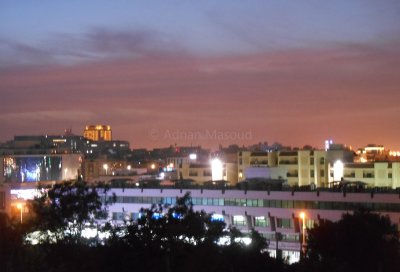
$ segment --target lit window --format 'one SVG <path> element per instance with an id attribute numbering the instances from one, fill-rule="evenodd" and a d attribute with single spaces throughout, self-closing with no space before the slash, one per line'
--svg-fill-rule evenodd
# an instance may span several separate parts
<path id="1" fill-rule="evenodd" d="M 258 227 L 269 227 L 269 219 L 268 219 L 264 216 L 257 216 L 259 217 L 255 217 L 255 226 Z"/>
<path id="2" fill-rule="evenodd" d="M 246 226 L 247 224 L 246 225 L 246 220 L 244 216 L 240 215 L 237 215 L 233 216 L 233 224 L 237 226 Z"/>

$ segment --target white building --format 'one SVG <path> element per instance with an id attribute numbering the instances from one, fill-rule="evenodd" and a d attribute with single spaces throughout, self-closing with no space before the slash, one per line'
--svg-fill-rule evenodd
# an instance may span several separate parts
<path id="1" fill-rule="evenodd" d="M 343 213 L 354 211 L 362 207 L 367 208 L 384 215 L 388 215 L 393 223 L 399 226 L 400 222 L 400 202 L 398 194 L 345 193 L 337 192 L 320 192 L 316 191 L 308 192 L 265 191 L 217 190 L 159 189 L 112 189 L 110 193 L 117 196 L 117 202 L 109 207 L 109 218 L 118 222 L 124 219 L 136 219 L 141 208 L 150 208 L 152 204 L 174 204 L 177 197 L 183 196 L 186 192 L 190 191 L 195 210 L 203 210 L 209 213 L 213 213 L 223 216 L 225 223 L 236 227 L 246 232 L 253 228 L 258 231 L 269 240 L 269 249 L 273 256 L 277 252 L 288 258 L 293 262 L 298 260 L 300 252 L 302 239 L 302 221 L 299 217 L 301 212 L 306 213 L 304 222 L 307 228 L 312 228 L 315 222 L 321 219 L 328 219 L 334 221 L 339 220 Z"/>

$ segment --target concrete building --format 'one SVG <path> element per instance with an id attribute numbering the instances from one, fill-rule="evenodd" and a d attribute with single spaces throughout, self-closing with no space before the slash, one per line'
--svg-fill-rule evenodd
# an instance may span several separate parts
<path id="1" fill-rule="evenodd" d="M 329 180 L 329 164 L 339 159 L 343 161 L 352 161 L 353 156 L 351 151 L 344 149 L 332 149 L 328 150 L 288 150 L 265 152 L 260 152 L 242 151 L 238 152 L 238 180 L 243 181 L 249 178 L 259 177 L 260 178 L 280 179 L 287 180 L 288 186 L 307 186 L 312 185 L 318 187 L 327 187 Z"/>
<path id="2" fill-rule="evenodd" d="M 317 221 L 324 219 L 335 221 L 339 220 L 343 213 L 351 212 L 362 207 L 390 217 L 391 221 L 399 227 L 400 221 L 400 208 L 399 195 L 394 193 L 390 194 L 350 193 L 317 191 L 303 192 L 269 191 L 211 190 L 190 190 L 191 195 L 195 210 L 203 210 L 209 213 L 214 213 L 217 217 L 222 218 L 228 226 L 234 226 L 245 232 L 250 231 L 253 227 L 269 240 L 269 250 L 272 255 L 279 254 L 293 262 L 299 259 L 302 240 L 302 223 L 308 228 L 312 228 Z M 152 204 L 174 204 L 177 197 L 183 196 L 190 189 L 112 189 L 109 194 L 115 193 L 117 202 L 109 207 L 109 219 L 118 223 L 125 219 L 137 219 L 141 208 L 150 208 Z M 304 222 L 299 218 L 301 211 L 305 214 Z"/>
<path id="3" fill-rule="evenodd" d="M 203 157 L 204 158 L 198 158 L 195 154 L 191 154 L 191 155 L 179 157 L 171 157 L 166 159 L 166 164 L 176 175 L 170 176 L 173 179 L 193 180 L 194 183 L 200 185 L 213 180 L 211 159 Z M 222 179 L 226 181 L 231 185 L 235 185 L 237 182 L 237 163 L 233 163 L 221 161 L 222 163 Z"/>
<path id="4" fill-rule="evenodd" d="M 395 189 L 400 187 L 400 162 L 373 162 L 369 163 L 347 163 L 343 164 L 343 169 L 337 169 L 332 165 L 330 165 L 330 183 L 342 181 L 355 182 L 360 182 L 367 187 L 385 187 Z M 336 179 L 334 178 L 335 174 L 335 170 L 340 172 Z"/>

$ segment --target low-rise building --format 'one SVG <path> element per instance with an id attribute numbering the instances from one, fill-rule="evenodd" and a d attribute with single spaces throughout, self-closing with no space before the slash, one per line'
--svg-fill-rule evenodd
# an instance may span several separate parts
<path id="1" fill-rule="evenodd" d="M 367 187 L 385 187 L 395 189 L 400 187 L 400 162 L 372 162 L 370 163 L 347 163 L 343 164 L 343 169 L 335 169 L 335 167 L 331 165 L 330 170 L 330 182 L 332 183 L 342 181 L 354 182 L 358 182 L 363 185 Z M 335 170 L 340 172 L 335 181 Z"/>
<path id="2" fill-rule="evenodd" d="M 400 220 L 400 205 L 398 193 L 377 193 L 373 194 L 365 192 L 350 193 L 327 191 L 310 191 L 306 192 L 229 190 L 157 189 L 113 189 L 108 193 L 116 195 L 116 202 L 109 207 L 109 219 L 117 223 L 125 219 L 137 219 L 141 208 L 149 208 L 154 204 L 174 204 L 177 197 L 182 197 L 186 192 L 190 192 L 195 210 L 203 210 L 209 213 L 213 213 L 218 220 L 224 220 L 228 226 L 233 226 L 245 232 L 255 229 L 269 240 L 269 250 L 273 256 L 277 254 L 287 258 L 292 262 L 299 260 L 302 243 L 307 243 L 302 238 L 303 225 L 307 228 L 312 228 L 317 221 L 327 219 L 333 221 L 339 220 L 344 213 L 350 213 L 361 208 L 369 209 L 382 215 L 387 215 L 399 228 Z M 300 218 L 300 213 L 304 213 L 304 219 Z"/>

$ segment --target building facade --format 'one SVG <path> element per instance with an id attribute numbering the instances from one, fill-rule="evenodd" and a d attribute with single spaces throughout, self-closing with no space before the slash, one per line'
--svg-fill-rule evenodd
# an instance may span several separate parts
<path id="1" fill-rule="evenodd" d="M 272 255 L 278 254 L 294 262 L 299 259 L 301 246 L 307 241 L 302 241 L 303 222 L 306 228 L 312 228 L 317 221 L 327 219 L 333 221 L 339 220 L 343 213 L 349 213 L 361 208 L 366 208 L 383 215 L 389 216 L 392 222 L 399 227 L 400 221 L 400 203 L 398 194 L 345 193 L 341 192 L 314 191 L 304 192 L 270 191 L 214 190 L 190 190 L 193 204 L 195 210 L 201 210 L 215 214 L 217 218 L 222 218 L 228 226 L 233 226 L 244 232 L 254 229 L 261 233 L 269 242 L 269 250 Z M 189 190 L 183 189 L 112 189 L 110 193 L 116 195 L 116 202 L 109 207 L 109 219 L 117 223 L 126 220 L 138 218 L 141 208 L 149 208 L 154 204 L 163 203 L 173 205 L 177 197 L 181 197 Z M 306 215 L 304 221 L 299 217 L 302 212 Z"/>
<path id="2" fill-rule="evenodd" d="M 83 134 L 84 137 L 93 141 L 111 141 L 112 139 L 112 131 L 110 126 L 108 125 L 89 125 L 87 126 L 86 126 L 84 131 Z"/>
<path id="3" fill-rule="evenodd" d="M 48 181 L 76 180 L 80 174 L 82 159 L 82 154 L 31 154 L 19 155 L 13 154 L 15 155 L 0 155 L 1 180 L 4 182 L 17 183 L 32 183 Z"/>
<path id="4" fill-rule="evenodd" d="M 285 151 L 258 152 L 242 151 L 238 153 L 238 180 L 243 181 L 251 177 L 256 177 L 254 172 L 257 171 L 260 173 L 258 177 L 263 178 L 280 179 L 287 180 L 288 186 L 301 186 L 314 185 L 317 187 L 323 187 L 328 185 L 328 168 L 329 164 L 328 157 L 328 151 L 320 150 L 289 150 Z M 264 172 L 269 174 L 265 177 L 260 170 L 255 168 L 265 168 Z"/>
<path id="5" fill-rule="evenodd" d="M 368 187 L 383 187 L 395 189 L 400 187 L 400 162 L 372 162 L 370 163 L 347 163 L 343 164 L 343 168 L 341 171 L 342 175 L 339 175 L 339 179 L 343 181 L 353 182 L 357 182 L 362 185 Z M 334 180 L 334 173 L 335 169 L 331 165 L 330 170 L 330 182 L 336 182 L 340 180 Z"/>

